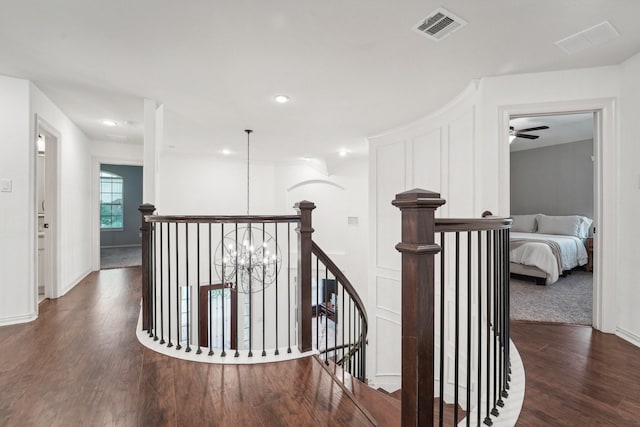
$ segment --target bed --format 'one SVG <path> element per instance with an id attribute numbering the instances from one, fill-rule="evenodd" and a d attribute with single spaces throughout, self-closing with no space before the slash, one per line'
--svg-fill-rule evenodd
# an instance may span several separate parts
<path id="1" fill-rule="evenodd" d="M 512 274 L 534 279 L 537 283 L 549 285 L 556 282 L 559 278 L 576 267 L 585 265 L 589 261 L 584 241 L 588 237 L 592 220 L 586 217 L 577 215 L 563 216 L 549 216 L 541 214 L 533 215 L 513 215 L 513 224 L 510 236 L 510 270 Z"/>

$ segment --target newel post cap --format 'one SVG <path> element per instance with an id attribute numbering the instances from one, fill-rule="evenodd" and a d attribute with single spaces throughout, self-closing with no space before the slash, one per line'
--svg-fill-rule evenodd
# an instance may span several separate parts
<path id="1" fill-rule="evenodd" d="M 440 193 L 433 192 L 423 189 L 417 188 L 397 194 L 395 200 L 391 201 L 393 205 L 400 208 L 411 207 L 416 207 L 437 208 L 445 204 L 445 200 L 440 198 Z"/>
<path id="2" fill-rule="evenodd" d="M 297 202 L 294 206 L 294 208 L 300 210 L 312 210 L 316 208 L 316 206 L 313 202 L 305 200 L 301 200 L 303 201 Z"/>
<path id="3" fill-rule="evenodd" d="M 153 204 L 147 203 L 143 203 L 145 204 L 141 204 L 138 209 L 139 211 L 145 214 L 150 214 L 154 212 L 155 211 L 155 207 Z"/>

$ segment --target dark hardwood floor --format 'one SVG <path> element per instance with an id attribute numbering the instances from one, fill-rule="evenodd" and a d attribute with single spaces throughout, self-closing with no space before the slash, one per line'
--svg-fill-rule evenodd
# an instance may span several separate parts
<path id="1" fill-rule="evenodd" d="M 0 426 L 311 426 L 316 425 L 365 426 L 373 424 L 366 415 L 314 357 L 292 361 L 254 365 L 215 365 L 183 361 L 155 353 L 139 344 L 134 331 L 138 316 L 140 272 L 139 268 L 109 270 L 93 273 L 65 297 L 41 303 L 39 319 L 31 323 L 0 328 Z"/>
<path id="2" fill-rule="evenodd" d="M 367 415 L 378 411 L 361 409 L 315 358 L 250 366 L 214 365 L 183 361 L 158 354 L 138 344 L 134 331 L 139 312 L 139 268 L 126 268 L 93 273 L 65 297 L 40 304 L 40 318 L 32 323 L 0 328 L 0 426 L 202 426 L 306 426 L 311 425 L 356 426 L 373 424 Z M 527 381 L 524 405 L 518 426 L 640 426 L 640 349 L 612 335 L 603 334 L 586 327 L 512 322 L 512 335 L 523 359 Z M 389 417 L 399 405 L 388 396 L 370 398 Z M 358 397 L 371 392 L 360 385 L 353 390 Z M 380 426 L 387 421 L 381 415 Z M 388 420 L 395 425 L 395 415 Z"/>
<path id="3" fill-rule="evenodd" d="M 512 338 L 521 355 L 526 375 L 526 385 L 524 405 L 517 426 L 640 426 L 640 349 L 614 335 L 600 333 L 591 327 L 512 321 L 511 326 Z"/>

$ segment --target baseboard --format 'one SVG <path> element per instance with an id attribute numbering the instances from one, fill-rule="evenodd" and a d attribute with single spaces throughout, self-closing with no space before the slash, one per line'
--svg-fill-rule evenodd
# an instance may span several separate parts
<path id="1" fill-rule="evenodd" d="M 128 245 L 119 245 L 107 246 L 103 246 L 99 247 L 102 249 L 117 248 L 122 248 L 137 247 L 141 247 L 141 244 L 130 244 Z"/>
<path id="2" fill-rule="evenodd" d="M 619 327 L 618 327 L 615 334 L 619 337 L 625 340 L 638 347 L 640 347 L 640 335 L 638 335 L 634 333 Z"/>
<path id="3" fill-rule="evenodd" d="M 83 273 L 76 279 L 77 280 L 72 281 L 70 285 L 61 291 L 55 298 L 59 298 L 65 295 L 76 286 L 90 274 L 91 274 L 92 270 L 90 269 Z"/>
<path id="4" fill-rule="evenodd" d="M 25 323 L 30 322 L 37 319 L 38 316 L 37 313 L 30 313 L 25 315 L 13 316 L 4 318 L 0 318 L 0 326 L 4 326 Z"/>

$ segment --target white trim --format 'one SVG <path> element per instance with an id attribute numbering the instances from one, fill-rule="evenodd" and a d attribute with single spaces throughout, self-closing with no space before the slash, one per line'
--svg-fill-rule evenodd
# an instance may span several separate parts
<path id="1" fill-rule="evenodd" d="M 34 117 L 35 122 L 34 133 L 32 138 L 35 149 L 31 160 L 37 158 L 37 139 L 40 132 L 45 132 L 55 137 L 55 142 L 50 144 L 45 155 L 45 165 L 54 161 L 55 167 L 53 168 L 55 175 L 53 196 L 48 205 L 47 220 L 52 226 L 45 241 L 45 257 L 51 257 L 50 261 L 45 258 L 45 273 L 48 265 L 51 267 L 49 284 L 45 280 L 45 298 L 56 298 L 59 292 L 60 282 L 59 274 L 61 263 L 61 220 L 60 186 L 61 180 L 61 148 L 62 134 L 40 115 L 36 113 Z M 38 231 L 38 219 L 36 214 L 33 228 L 34 238 L 30 240 L 30 252 L 32 256 L 32 274 L 33 282 L 31 299 L 34 303 L 34 310 L 37 314 L 39 310 L 38 281 L 37 247 Z M 33 204 L 29 207 L 29 212 L 37 212 L 36 206 L 37 190 L 37 172 L 34 160 L 32 161 L 30 174 L 32 182 L 31 189 L 32 193 L 30 198 Z M 45 166 L 45 170 L 51 170 L 50 167 Z M 51 158 L 53 151 L 53 160 L 46 160 Z M 45 182 L 46 178 L 47 173 L 45 171 Z"/>
<path id="2" fill-rule="evenodd" d="M 93 156 L 91 160 L 92 163 L 91 182 L 91 267 L 92 271 L 100 271 L 100 234 L 101 230 L 100 223 L 100 170 L 102 164 L 108 164 L 130 166 L 140 166 L 144 167 L 143 161 L 121 158 L 98 156 Z M 144 170 L 143 172 L 143 181 L 144 179 Z"/>
<path id="3" fill-rule="evenodd" d="M 625 329 L 620 327 L 617 327 L 615 335 L 619 337 L 632 344 L 638 347 L 640 347 L 640 335 L 636 334 Z"/>
<path id="4" fill-rule="evenodd" d="M 89 269 L 76 278 L 76 280 L 72 281 L 70 285 L 64 289 L 54 296 L 54 298 L 59 298 L 65 295 L 70 291 L 89 275 L 92 271 Z"/>
<path id="5" fill-rule="evenodd" d="M 288 353 L 287 347 L 279 348 L 279 356 L 274 355 L 276 349 L 267 349 L 267 356 L 261 356 L 257 350 L 253 357 L 247 357 L 247 351 L 240 351 L 240 357 L 234 357 L 234 350 L 227 350 L 226 357 L 221 357 L 219 349 L 214 350 L 214 355 L 209 356 L 207 351 L 203 350 L 201 354 L 197 354 L 194 350 L 188 353 L 184 351 L 176 351 L 176 347 L 168 347 L 150 337 L 147 332 L 142 330 L 142 310 L 141 308 L 136 329 L 136 335 L 140 343 L 151 350 L 170 357 L 185 360 L 203 363 L 235 365 L 248 365 L 277 362 L 292 360 L 319 354 L 317 350 L 305 352 L 300 352 L 296 346 L 291 346 L 291 353 Z"/>
<path id="6" fill-rule="evenodd" d="M 595 239 L 594 264 L 593 327 L 603 332 L 614 333 L 616 329 L 616 299 L 617 221 L 616 210 L 618 205 L 617 182 L 617 160 L 618 150 L 616 106 L 615 98 L 599 98 L 593 99 L 499 106 L 498 122 L 499 142 L 499 215 L 508 215 L 510 211 L 509 153 L 508 132 L 510 116 L 537 115 L 585 112 L 595 112 L 597 120 L 594 128 L 595 176 L 595 188 L 594 209 L 598 238 Z"/>
<path id="7" fill-rule="evenodd" d="M 521 412 L 524 400 L 526 380 L 525 372 L 521 357 L 513 341 L 510 341 L 511 375 L 511 381 L 509 384 L 509 397 L 504 399 L 505 406 L 499 409 L 500 415 L 497 417 L 491 416 L 492 424 L 493 427 L 510 427 L 515 426 Z M 477 404 L 469 415 L 472 422 L 477 419 Z M 486 401 L 483 399 L 481 403 L 482 415 L 486 409 Z M 466 418 L 457 425 L 460 426 L 466 426 Z"/>
<path id="8" fill-rule="evenodd" d="M 27 323 L 37 319 L 38 318 L 38 314 L 34 312 L 27 314 L 23 315 L 0 318 L 0 326 L 4 326 L 25 323 Z"/>

